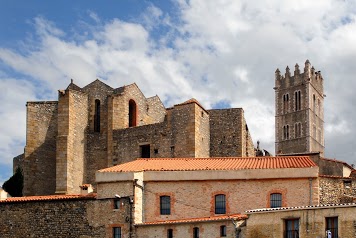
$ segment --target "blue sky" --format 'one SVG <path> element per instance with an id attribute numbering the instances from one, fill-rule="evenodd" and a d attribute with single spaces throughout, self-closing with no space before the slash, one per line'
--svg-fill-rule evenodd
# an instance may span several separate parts
<path id="1" fill-rule="evenodd" d="M 158 94 L 167 107 L 194 97 L 207 108 L 226 107 L 242 107 L 254 141 L 261 140 L 261 147 L 274 152 L 274 72 L 278 67 L 283 73 L 287 64 L 292 69 L 297 62 L 302 68 L 307 58 L 316 69 L 321 71 L 325 80 L 325 133 L 326 157 L 344 160 L 350 163 L 356 163 L 355 141 L 354 137 L 356 112 L 354 104 L 356 97 L 354 91 L 355 86 L 356 32 L 356 3 L 352 1 L 326 0 L 256 1 L 240 0 L 180 0 L 152 1 L 132 0 L 110 1 L 31 1 L 1 0 L 0 17 L 0 82 L 2 106 L 0 112 L 3 122 L 0 126 L 0 184 L 11 176 L 13 157 L 23 152 L 26 133 L 26 101 L 56 100 L 57 90 L 66 88 L 72 78 L 81 87 L 98 78 L 115 88 L 135 81 L 147 97 Z"/>

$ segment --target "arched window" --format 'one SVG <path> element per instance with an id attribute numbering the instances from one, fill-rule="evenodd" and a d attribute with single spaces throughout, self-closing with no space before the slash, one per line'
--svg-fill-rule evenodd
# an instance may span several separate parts
<path id="1" fill-rule="evenodd" d="M 301 110 L 301 91 L 296 91 L 295 94 L 295 111 Z"/>
<path id="2" fill-rule="evenodd" d="M 137 125 L 137 107 L 135 101 L 131 99 L 129 102 L 129 127 L 133 127 Z"/>
<path id="3" fill-rule="evenodd" d="M 283 112 L 286 113 L 288 112 L 289 100 L 289 94 L 284 94 L 283 97 Z"/>
<path id="4" fill-rule="evenodd" d="M 298 123 L 295 123 L 295 136 L 296 138 L 301 137 L 302 131 L 301 127 L 301 123 L 300 122 L 296 122 Z"/>
<path id="5" fill-rule="evenodd" d="M 97 99 L 95 101 L 95 106 L 94 123 L 94 131 L 96 132 L 100 132 L 100 101 L 101 100 Z"/>
<path id="6" fill-rule="evenodd" d="M 219 194 L 215 196 L 215 214 L 226 214 L 226 196 L 223 194 Z"/>
<path id="7" fill-rule="evenodd" d="M 282 207 L 282 194 L 280 193 L 273 193 L 271 194 L 270 195 L 270 207 L 273 208 Z"/>

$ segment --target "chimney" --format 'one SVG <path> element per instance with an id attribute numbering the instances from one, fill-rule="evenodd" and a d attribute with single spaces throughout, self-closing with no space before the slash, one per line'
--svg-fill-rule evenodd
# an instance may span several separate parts
<path id="1" fill-rule="evenodd" d="M 80 186 L 81 190 L 81 195 L 87 195 L 93 192 L 93 186 L 90 184 L 82 184 L 84 185 Z"/>

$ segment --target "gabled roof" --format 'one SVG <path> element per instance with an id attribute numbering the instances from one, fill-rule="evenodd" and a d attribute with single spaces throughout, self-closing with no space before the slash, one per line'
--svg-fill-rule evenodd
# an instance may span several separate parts
<path id="1" fill-rule="evenodd" d="M 7 203 L 22 202 L 41 201 L 45 201 L 64 200 L 74 200 L 91 199 L 95 199 L 96 197 L 96 193 L 89 193 L 91 194 L 83 195 L 79 194 L 69 195 L 53 195 L 39 196 L 35 196 L 15 197 L 10 197 L 4 200 L 0 200 L 0 203 Z"/>
<path id="2" fill-rule="evenodd" d="M 254 169 L 269 169 L 292 168 L 303 168 L 316 167 L 316 165 L 308 156 L 302 156 L 300 157 L 245 157 L 247 158 L 239 157 L 209 158 L 160 158 L 140 159 L 100 170 L 98 172 L 129 172 L 152 171 L 186 171 L 209 170 L 231 170 Z"/>
<path id="3" fill-rule="evenodd" d="M 175 224 L 183 223 L 187 223 L 206 222 L 218 221 L 233 220 L 244 220 L 248 218 L 247 215 L 239 214 L 234 214 L 230 215 L 225 215 L 208 217 L 196 218 L 192 218 L 173 220 L 155 221 L 151 222 L 139 223 L 135 224 L 136 226 L 153 225 Z"/>

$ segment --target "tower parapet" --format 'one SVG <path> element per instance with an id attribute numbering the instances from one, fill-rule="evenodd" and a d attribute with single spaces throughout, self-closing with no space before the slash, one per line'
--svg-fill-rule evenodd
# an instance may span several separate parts
<path id="1" fill-rule="evenodd" d="M 288 65 L 283 77 L 278 68 L 275 72 L 275 77 L 276 117 L 276 154 L 304 153 L 313 152 L 320 152 L 322 155 L 324 151 L 324 123 L 323 104 L 324 100 L 323 85 L 323 78 L 320 72 L 315 70 L 308 59 L 306 60 L 303 72 L 299 69 L 299 64 L 295 64 L 294 73 L 292 76 Z"/>

